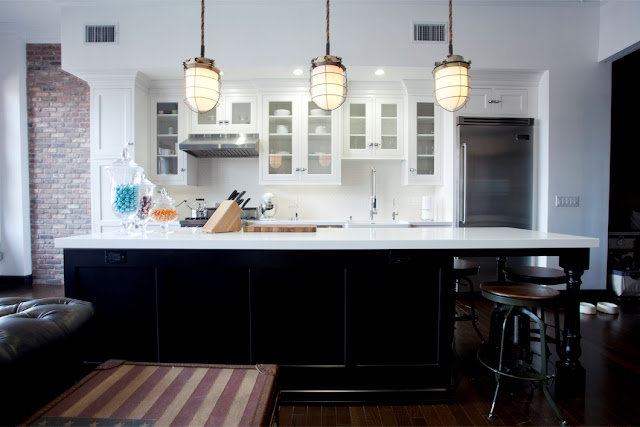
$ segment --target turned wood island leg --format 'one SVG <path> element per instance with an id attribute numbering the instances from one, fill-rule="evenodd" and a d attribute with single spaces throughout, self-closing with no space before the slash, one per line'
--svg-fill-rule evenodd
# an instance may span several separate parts
<path id="1" fill-rule="evenodd" d="M 567 277 L 566 282 L 565 314 L 564 329 L 562 341 L 562 352 L 559 356 L 561 360 L 556 365 L 558 371 L 556 381 L 556 398 L 560 399 L 585 396 L 586 372 L 579 359 L 582 353 L 580 342 L 581 338 L 580 327 L 580 314 L 579 310 L 581 277 L 585 270 L 589 268 L 589 251 L 582 249 L 560 256 L 559 263 L 564 270 Z"/>

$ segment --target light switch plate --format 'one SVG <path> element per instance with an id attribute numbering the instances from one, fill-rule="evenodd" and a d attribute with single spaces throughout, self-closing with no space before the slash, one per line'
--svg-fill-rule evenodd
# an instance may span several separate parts
<path id="1" fill-rule="evenodd" d="M 579 196 L 556 196 L 555 205 L 557 207 L 579 207 Z"/>

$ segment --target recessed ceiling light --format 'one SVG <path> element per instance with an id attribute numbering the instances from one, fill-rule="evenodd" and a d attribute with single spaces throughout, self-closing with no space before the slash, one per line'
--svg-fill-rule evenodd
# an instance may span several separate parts
<path id="1" fill-rule="evenodd" d="M 382 69 L 379 69 L 375 71 L 375 75 L 380 76 L 384 75 L 385 73 L 386 72 Z"/>
<path id="2" fill-rule="evenodd" d="M 303 74 L 303 70 L 298 68 L 296 69 L 294 69 L 293 72 L 294 75 L 301 75 Z"/>

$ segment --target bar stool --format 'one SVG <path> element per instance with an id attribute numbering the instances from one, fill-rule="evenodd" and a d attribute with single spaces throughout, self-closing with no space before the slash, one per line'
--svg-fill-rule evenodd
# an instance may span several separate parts
<path id="1" fill-rule="evenodd" d="M 456 302 L 456 307 L 463 307 L 471 311 L 469 314 L 456 310 L 455 317 L 455 321 L 471 321 L 474 329 L 483 344 L 485 341 L 476 324 L 479 316 L 475 309 L 475 298 L 476 300 L 473 281 L 468 277 L 478 274 L 480 267 L 478 263 L 466 260 L 455 258 L 453 272 L 455 281 L 458 286 L 463 283 L 469 286 L 471 297 L 471 305 L 466 305 Z"/>
<path id="2" fill-rule="evenodd" d="M 561 285 L 566 283 L 566 274 L 562 269 L 555 268 L 532 266 L 516 266 L 512 267 L 506 267 L 503 269 L 506 281 L 548 286 L 555 285 Z M 548 341 L 555 344 L 557 353 L 560 354 L 562 351 L 559 340 L 547 337 Z M 540 308 L 538 314 L 545 325 L 545 313 L 543 308 Z M 557 323 L 553 326 L 557 329 L 561 326 Z"/>
<path id="3" fill-rule="evenodd" d="M 518 283 L 507 284 L 500 282 L 487 282 L 480 285 L 482 296 L 496 304 L 491 320 L 489 341 L 478 349 L 478 359 L 483 365 L 495 373 L 496 383 L 496 388 L 492 405 L 488 416 L 489 420 L 495 419 L 494 411 L 499 390 L 501 377 L 505 376 L 517 379 L 541 382 L 543 392 L 557 417 L 561 420 L 561 425 L 567 425 L 551 396 L 548 386 L 548 381 L 556 375 L 547 373 L 546 325 L 531 309 L 553 307 L 556 322 L 558 322 L 557 300 L 560 294 L 557 290 L 547 287 Z M 535 370 L 532 365 L 533 354 L 530 350 L 529 336 L 518 336 L 517 329 L 508 330 L 513 323 L 509 321 L 516 315 L 522 315 L 526 316 L 536 323 L 540 329 L 540 371 Z M 559 340 L 559 332 L 556 327 L 556 340 Z M 513 339 L 507 339 L 507 334 L 513 334 Z"/>

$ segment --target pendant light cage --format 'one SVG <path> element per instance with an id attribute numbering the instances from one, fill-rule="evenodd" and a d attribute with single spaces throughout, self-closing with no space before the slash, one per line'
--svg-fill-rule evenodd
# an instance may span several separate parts
<path id="1" fill-rule="evenodd" d="M 465 61 L 462 56 L 453 54 L 453 45 L 452 41 L 453 37 L 452 22 L 452 0 L 449 0 L 449 55 L 436 63 L 433 72 L 434 91 L 433 93 L 437 103 L 440 107 L 448 111 L 454 112 L 462 108 L 469 101 L 470 89 L 470 78 L 468 72 L 470 68 L 471 61 Z"/>
<path id="2" fill-rule="evenodd" d="M 342 58 L 330 55 L 330 1 L 326 0 L 326 55 L 312 59 L 311 63 L 310 78 L 310 91 L 311 99 L 318 108 L 326 111 L 330 111 L 338 108 L 345 102 L 347 94 L 347 77 L 346 68 L 342 63 Z"/>
<path id="3" fill-rule="evenodd" d="M 220 71 L 215 65 L 215 61 L 204 57 L 205 53 L 204 36 L 204 0 L 201 0 L 201 52 L 200 57 L 192 58 L 183 62 L 184 74 L 184 90 L 185 102 L 188 107 L 195 112 L 200 113 L 204 113 L 213 109 L 218 105 L 221 94 L 221 84 Z"/>
<path id="4" fill-rule="evenodd" d="M 315 105 L 324 110 L 329 111 L 333 110 L 341 106 L 345 102 L 347 93 L 347 76 L 346 67 L 343 66 L 340 58 L 328 55 L 313 59 L 312 62 L 310 80 L 310 91 L 311 99 Z"/>

